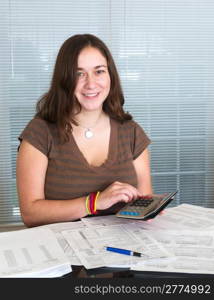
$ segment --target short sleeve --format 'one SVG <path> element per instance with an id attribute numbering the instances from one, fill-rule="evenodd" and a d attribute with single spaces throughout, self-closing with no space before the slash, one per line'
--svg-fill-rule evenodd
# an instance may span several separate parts
<path id="1" fill-rule="evenodd" d="M 28 142 L 45 155 L 48 156 L 50 149 L 50 136 L 48 128 L 46 121 L 42 120 L 43 119 L 33 118 L 27 125 L 18 138 L 21 143 L 23 141 L 21 140 L 26 140 Z"/>
<path id="2" fill-rule="evenodd" d="M 150 138 L 147 135 L 143 129 L 138 123 L 134 122 L 134 131 L 132 145 L 133 145 L 132 150 L 133 155 L 133 159 L 136 159 L 147 147 L 151 142 Z"/>

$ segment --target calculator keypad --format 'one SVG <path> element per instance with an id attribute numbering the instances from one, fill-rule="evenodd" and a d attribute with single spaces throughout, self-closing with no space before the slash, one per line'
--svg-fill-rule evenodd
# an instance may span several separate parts
<path id="1" fill-rule="evenodd" d="M 141 198 L 134 201 L 134 202 L 129 205 L 132 206 L 136 206 L 143 207 L 141 206 L 146 207 L 151 203 L 152 203 L 154 199 L 153 198 L 145 199 Z"/>

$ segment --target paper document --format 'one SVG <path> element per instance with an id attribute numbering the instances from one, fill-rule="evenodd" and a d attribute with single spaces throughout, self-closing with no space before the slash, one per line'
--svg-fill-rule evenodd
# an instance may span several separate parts
<path id="1" fill-rule="evenodd" d="M 116 217 L 116 215 L 108 215 L 106 216 L 99 216 L 87 218 L 83 218 L 81 219 L 82 221 L 87 227 L 102 226 L 116 225 L 123 224 L 129 224 L 133 222 L 138 222 L 138 220 L 121 218 Z"/>
<path id="2" fill-rule="evenodd" d="M 172 216 L 174 217 L 177 215 L 179 217 L 178 224 L 180 223 L 187 228 L 194 230 L 202 229 L 206 229 L 214 226 L 214 209 L 202 207 L 194 205 L 186 204 L 182 204 L 176 207 L 172 208 L 171 207 L 167 213 L 167 214 Z"/>
<path id="3" fill-rule="evenodd" d="M 171 253 L 174 259 L 166 259 L 162 261 L 146 261 L 142 263 L 140 262 L 136 264 L 131 267 L 132 270 L 145 271 L 181 272 L 185 273 L 214 274 L 214 231 L 195 231 L 189 230 L 175 231 L 160 230 L 158 231 L 150 231 L 150 235 L 154 239 Z"/>
<path id="4" fill-rule="evenodd" d="M 112 225 L 110 226 L 105 226 L 89 228 L 85 228 L 78 230 L 73 230 L 63 231 L 62 233 L 73 249 L 83 265 L 88 269 L 115 265 L 126 266 L 130 266 L 142 260 L 155 257 L 168 257 L 170 253 L 153 239 L 152 240 L 146 230 L 142 231 L 140 238 L 135 235 L 123 225 Z M 127 249 L 145 254 L 145 257 L 135 257 L 109 252 L 104 249 L 105 246 L 109 246 L 114 247 Z"/>
<path id="5" fill-rule="evenodd" d="M 165 230 L 172 229 L 178 230 L 187 229 L 194 230 L 210 229 L 214 227 L 214 209 L 206 208 L 193 205 L 185 204 L 178 205 L 180 206 L 165 209 L 163 214 L 157 216 L 153 219 L 149 220 L 147 226 L 146 224 L 146 229 L 150 230 L 167 229 Z M 138 224 L 142 227 L 141 223 Z"/>
<path id="6" fill-rule="evenodd" d="M 56 277 L 61 276 L 72 271 L 69 260 L 65 256 L 63 251 L 59 245 L 53 232 L 47 228 L 32 228 L 30 229 L 26 229 L 9 232 L 4 232 L 0 234 L 0 277 Z"/>
<path id="7" fill-rule="evenodd" d="M 71 265 L 81 265 L 81 263 L 79 259 L 76 255 L 73 249 L 65 238 L 62 234 L 62 231 L 69 230 L 74 230 L 86 227 L 86 225 L 81 221 L 78 221 L 74 222 L 68 222 L 56 223 L 45 225 L 39 226 L 42 228 L 49 228 L 55 235 L 60 246 L 64 252 L 64 253 L 68 259 Z"/>
<path id="8" fill-rule="evenodd" d="M 114 215 L 83 218 L 76 222 L 66 222 L 50 224 L 27 229 L 0 233 L 0 277 L 59 277 L 72 271 L 71 265 L 82 265 L 87 269 L 103 267 L 129 267 L 133 270 L 145 271 L 172 272 L 214 274 L 214 209 L 207 208 L 186 204 L 182 204 L 178 206 L 165 209 L 163 214 L 157 216 L 153 219 L 147 221 L 119 218 Z M 129 256 L 104 250 L 106 246 L 124 249 L 142 253 L 142 257 Z"/>

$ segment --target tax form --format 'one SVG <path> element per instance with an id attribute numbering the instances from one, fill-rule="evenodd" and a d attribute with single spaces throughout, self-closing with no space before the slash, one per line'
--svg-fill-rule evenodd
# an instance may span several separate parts
<path id="1" fill-rule="evenodd" d="M 58 243 L 53 232 L 46 228 L 29 228 L 31 229 L 26 229 L 9 232 L 3 232 L 0 236 L 0 277 L 56 277 L 61 276 L 72 271 L 71 268 L 70 263 Z"/>
<path id="2" fill-rule="evenodd" d="M 54 234 L 58 242 L 64 253 L 68 259 L 70 263 L 70 265 L 81 265 L 81 261 L 79 259 L 76 255 L 73 249 L 65 238 L 62 233 L 62 231 L 69 230 L 74 230 L 86 227 L 86 225 L 81 221 L 77 221 L 75 222 L 66 222 L 56 223 L 45 225 L 40 226 L 40 228 L 47 228 L 51 230 Z"/>
<path id="3" fill-rule="evenodd" d="M 147 229 L 150 230 L 167 229 L 165 230 L 171 229 L 180 230 L 184 229 L 197 230 L 205 230 L 214 228 L 214 209 L 206 208 L 194 205 L 185 204 L 178 205 L 180 206 L 165 209 L 163 214 L 155 217 L 154 219 L 148 220 Z M 142 222 L 138 225 L 142 227 Z"/>
<path id="4" fill-rule="evenodd" d="M 146 259 L 151 259 L 155 257 L 169 257 L 171 254 L 153 239 L 149 235 L 145 229 L 140 238 L 138 238 L 136 234 L 134 236 L 131 230 L 128 230 L 125 225 L 118 225 L 101 226 L 90 228 L 84 228 L 77 230 L 71 230 L 63 231 L 62 233 L 73 249 L 83 265 L 84 265 L 86 269 L 96 268 L 106 266 L 113 266 L 117 265 L 126 267 L 134 264 L 140 261 L 144 261 Z M 138 257 L 128 256 L 116 253 L 109 252 L 104 249 L 105 246 L 108 246 L 127 249 L 145 254 L 145 257 Z"/>
<path id="5" fill-rule="evenodd" d="M 91 228 L 97 226 L 95 227 L 103 226 L 107 226 L 123 224 L 129 224 L 133 222 L 137 222 L 138 220 L 121 218 L 116 217 L 116 215 L 109 215 L 105 216 L 99 216 L 87 218 L 83 218 L 81 219 L 84 224 L 88 227 Z"/>
<path id="6" fill-rule="evenodd" d="M 210 274 L 214 274 L 214 230 L 203 230 L 199 231 L 193 230 L 184 230 L 180 231 L 172 230 L 160 230 L 158 231 L 150 231 L 151 237 L 155 239 L 156 241 L 170 252 L 174 258 L 173 260 L 155 261 L 156 260 L 150 261 L 140 262 L 132 266 L 131 265 L 131 270 L 146 271 L 171 272 L 178 273 L 176 272 L 189 273 Z"/>

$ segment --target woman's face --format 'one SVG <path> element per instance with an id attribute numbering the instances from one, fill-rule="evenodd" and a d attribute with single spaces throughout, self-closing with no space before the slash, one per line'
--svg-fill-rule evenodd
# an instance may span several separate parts
<path id="1" fill-rule="evenodd" d="M 80 53 L 78 57 L 77 68 L 77 82 L 75 90 L 75 95 L 83 110 L 88 111 L 98 110 L 102 109 L 103 103 L 109 94 L 111 82 L 106 59 L 97 48 L 89 47 L 85 47 Z"/>

